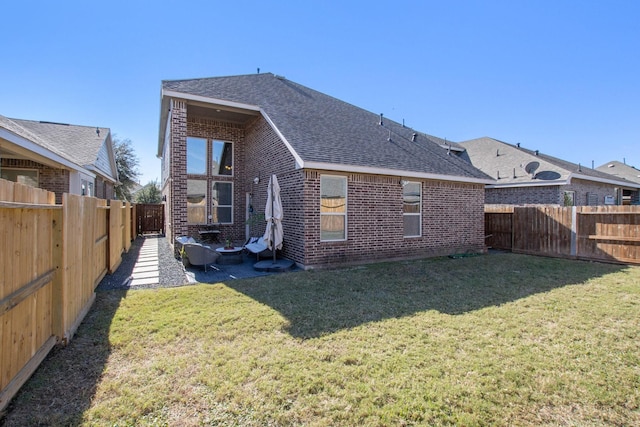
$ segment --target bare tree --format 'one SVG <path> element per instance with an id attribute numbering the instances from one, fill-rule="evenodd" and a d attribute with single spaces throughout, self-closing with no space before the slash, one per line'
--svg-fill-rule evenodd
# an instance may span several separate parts
<path id="1" fill-rule="evenodd" d="M 140 174 L 138 170 L 139 160 L 135 153 L 130 139 L 119 139 L 114 134 L 112 140 L 113 142 L 114 152 L 119 181 L 121 185 L 116 187 L 115 191 L 118 199 L 127 201 L 131 201 L 131 192 L 133 188 L 137 183 L 137 179 Z"/>

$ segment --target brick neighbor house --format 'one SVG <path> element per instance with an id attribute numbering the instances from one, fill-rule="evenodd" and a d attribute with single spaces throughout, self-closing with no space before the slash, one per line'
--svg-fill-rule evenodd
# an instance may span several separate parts
<path id="1" fill-rule="evenodd" d="M 623 204 L 623 196 L 632 194 L 637 198 L 640 184 L 629 181 L 582 165 L 569 162 L 535 151 L 487 137 L 484 137 L 456 144 L 464 149 L 459 155 L 497 181 L 487 186 L 485 200 L 487 204 L 551 204 L 568 206 L 618 204 Z"/>
<path id="2" fill-rule="evenodd" d="M 10 119 L 0 115 L 0 177 L 11 181 L 18 182 L 54 192 L 56 196 L 56 203 L 61 203 L 63 193 L 80 194 L 106 199 L 114 199 L 114 186 L 118 184 L 117 172 L 114 153 L 109 129 L 30 120 Z"/>
<path id="3" fill-rule="evenodd" d="M 264 211 L 269 176 L 276 174 L 280 183 L 283 206 L 284 247 L 281 254 L 304 268 L 337 264 L 484 251 L 484 186 L 492 180 L 465 161 L 442 150 L 440 140 L 281 77 L 268 73 L 251 75 L 168 81 L 162 81 L 158 155 L 162 160 L 162 191 L 166 204 L 166 230 L 170 241 L 181 234 L 201 238 L 200 232 L 214 230 L 226 239 L 242 242 L 249 236 L 261 236 L 265 230 Z"/>
<path id="4" fill-rule="evenodd" d="M 626 162 L 610 161 L 596 168 L 596 170 L 610 174 L 622 180 L 630 181 L 634 183 L 640 184 L 640 170 L 631 165 L 627 165 Z M 638 191 L 624 190 L 623 195 L 623 204 L 631 204 L 636 205 L 640 204 L 640 196 Z"/>

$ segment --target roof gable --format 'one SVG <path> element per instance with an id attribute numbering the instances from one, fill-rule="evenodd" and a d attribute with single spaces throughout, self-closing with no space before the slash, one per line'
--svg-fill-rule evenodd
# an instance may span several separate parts
<path id="1" fill-rule="evenodd" d="M 106 178 L 115 182 L 118 181 L 109 128 L 91 127 L 49 122 L 17 119 L 8 119 L 15 125 L 13 129 L 37 144 L 46 148 L 80 166 L 99 173 Z"/>
<path id="2" fill-rule="evenodd" d="M 618 178 L 630 181 L 636 183 L 640 183 L 640 170 L 634 167 L 618 161 L 612 161 L 604 164 L 596 168 L 596 170 L 612 175 Z"/>
<path id="3" fill-rule="evenodd" d="M 209 99 L 214 103 L 218 100 L 226 102 L 254 106 L 262 112 L 291 147 L 294 155 L 308 165 L 340 165 L 347 169 L 355 170 L 366 168 L 395 171 L 399 174 L 427 174 L 445 177 L 455 177 L 459 180 L 488 182 L 489 178 L 465 161 L 447 153 L 439 146 L 442 140 L 416 131 L 386 118 L 380 120 L 380 116 L 320 92 L 268 73 L 242 76 L 170 81 L 163 81 L 163 91 L 193 95 Z M 164 135 L 160 136 L 162 145 Z"/>
<path id="4" fill-rule="evenodd" d="M 572 178 L 577 178 L 602 182 L 606 182 L 616 185 L 626 185 L 621 180 L 614 176 L 591 168 L 570 162 L 532 150 L 487 137 L 483 137 L 459 143 L 467 152 L 470 160 L 474 166 L 496 179 L 496 185 L 561 185 L 569 183 Z"/>

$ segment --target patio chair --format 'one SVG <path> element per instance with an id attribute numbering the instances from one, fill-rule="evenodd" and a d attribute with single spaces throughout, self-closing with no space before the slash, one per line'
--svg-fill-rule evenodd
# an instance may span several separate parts
<path id="1" fill-rule="evenodd" d="M 219 254 L 213 249 L 208 246 L 203 245 L 199 243 L 187 243 L 183 245 L 183 247 L 190 265 L 197 266 L 204 266 L 205 273 L 207 270 L 207 266 L 214 263 L 217 259 Z"/>
<path id="2" fill-rule="evenodd" d="M 252 253 L 256 255 L 258 262 L 259 260 L 260 254 L 268 252 L 270 253 L 267 246 L 262 238 L 263 237 L 252 237 L 244 244 L 243 248 Z"/>

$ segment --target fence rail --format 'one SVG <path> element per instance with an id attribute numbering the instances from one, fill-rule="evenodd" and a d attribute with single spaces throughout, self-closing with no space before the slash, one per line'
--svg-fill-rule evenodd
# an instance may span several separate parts
<path id="1" fill-rule="evenodd" d="M 106 206 L 106 201 L 93 198 L 65 194 L 61 205 L 56 205 L 54 193 L 0 179 L 0 304 L 0 412 L 36 369 L 56 343 L 69 341 L 95 299 L 95 288 L 106 273 L 115 271 L 121 260 L 122 252 L 129 250 L 131 243 L 131 205 L 111 200 L 111 206 Z"/>
<path id="2" fill-rule="evenodd" d="M 519 253 L 610 262 L 640 264 L 640 206 L 596 206 L 562 207 L 542 205 L 523 206 L 485 205 L 485 231 L 487 235 L 487 246 Z"/>

